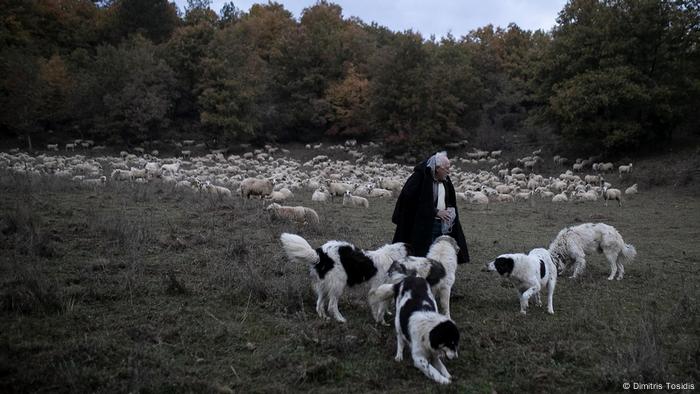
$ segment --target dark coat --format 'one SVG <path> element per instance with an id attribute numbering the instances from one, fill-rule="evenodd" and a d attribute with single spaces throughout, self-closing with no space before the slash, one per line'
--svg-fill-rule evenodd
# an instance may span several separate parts
<path id="1" fill-rule="evenodd" d="M 392 217 L 392 222 L 397 225 L 392 242 L 405 242 L 410 244 L 416 256 L 425 256 L 431 245 L 431 232 L 435 216 L 435 210 L 433 194 L 433 177 L 426 160 L 414 168 L 414 172 L 407 180 L 398 198 Z M 444 182 L 445 188 L 445 199 L 446 207 L 455 207 L 456 217 L 450 234 L 456 241 L 460 248 L 458 255 L 458 264 L 469 262 L 469 253 L 459 217 L 456 201 L 456 192 L 448 176 Z"/>

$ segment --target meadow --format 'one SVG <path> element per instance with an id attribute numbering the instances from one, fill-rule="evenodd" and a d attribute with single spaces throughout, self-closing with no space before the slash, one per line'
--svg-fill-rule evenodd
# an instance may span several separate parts
<path id="1" fill-rule="evenodd" d="M 402 363 L 394 362 L 395 338 L 393 328 L 373 324 L 363 286 L 345 292 L 340 307 L 348 324 L 318 319 L 307 267 L 288 263 L 278 241 L 282 232 L 298 233 L 316 247 L 330 239 L 348 240 L 367 250 L 391 241 L 394 229 L 390 219 L 396 199 L 371 199 L 369 209 L 345 208 L 339 200 L 325 204 L 312 203 L 309 192 L 298 192 L 289 204 L 311 206 L 320 214 L 320 227 L 271 220 L 264 209 L 265 201 L 207 198 L 192 192 L 175 192 L 172 187 L 158 182 L 142 185 L 110 182 L 96 189 L 65 180 L 0 172 L 0 203 L 0 392 L 7 392 L 470 392 L 622 392 L 624 383 L 700 384 L 700 266 L 700 198 L 694 190 L 663 185 L 651 187 L 624 201 L 623 207 L 597 202 L 558 204 L 537 200 L 527 203 L 493 203 L 486 208 L 462 203 L 459 207 L 472 261 L 459 267 L 452 300 L 452 317 L 461 329 L 460 357 L 445 364 L 454 378 L 451 386 L 438 386 L 420 373 L 406 357 Z M 495 273 L 482 272 L 483 265 L 500 254 L 547 246 L 561 228 L 587 222 L 602 222 L 615 226 L 638 253 L 622 281 L 607 281 L 608 266 L 601 255 L 590 256 L 586 272 L 578 279 L 560 278 L 554 297 L 555 315 L 533 306 L 525 317 L 520 315 L 514 287 Z"/>

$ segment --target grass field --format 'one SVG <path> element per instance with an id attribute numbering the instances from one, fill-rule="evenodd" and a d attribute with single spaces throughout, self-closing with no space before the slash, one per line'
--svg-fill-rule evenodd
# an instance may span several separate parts
<path id="1" fill-rule="evenodd" d="M 82 188 L 68 181 L 45 177 L 31 179 L 0 172 L 0 368 L 0 392 L 490 392 L 621 392 L 623 383 L 700 383 L 700 266 L 700 196 L 665 185 L 642 191 L 621 208 L 601 202 L 557 205 L 547 202 L 491 205 L 488 209 L 461 204 L 460 213 L 473 263 L 459 266 L 452 301 L 452 316 L 461 330 L 460 358 L 445 363 L 454 378 L 451 386 L 439 387 L 426 378 L 405 358 L 401 364 L 394 362 L 395 341 L 394 328 L 374 325 L 366 303 L 364 287 L 346 292 L 339 307 L 349 322 L 344 325 L 317 318 L 307 268 L 289 263 L 284 257 L 277 237 L 284 231 L 301 234 L 315 247 L 330 239 L 343 239 L 369 250 L 390 241 L 395 227 L 389 222 L 395 200 L 372 200 L 369 210 L 344 208 L 338 201 L 323 206 L 310 202 L 310 193 L 299 193 L 289 205 L 314 206 L 322 220 L 317 228 L 270 220 L 261 201 L 212 200 L 193 194 L 175 192 L 163 184 L 135 185 L 109 183 L 100 189 Z M 481 272 L 482 265 L 500 254 L 547 246 L 562 227 L 585 222 L 603 222 L 615 226 L 639 254 L 622 281 L 607 281 L 608 267 L 601 255 L 591 256 L 585 275 L 576 280 L 560 278 L 554 298 L 555 315 L 549 316 L 543 308 L 532 307 L 527 316 L 520 316 L 514 288 L 496 274 Z"/>

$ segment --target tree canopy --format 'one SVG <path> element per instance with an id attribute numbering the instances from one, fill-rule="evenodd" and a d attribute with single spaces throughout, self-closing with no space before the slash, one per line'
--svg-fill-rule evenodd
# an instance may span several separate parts
<path id="1" fill-rule="evenodd" d="M 297 19 L 278 2 L 256 4 L 244 12 L 229 1 L 217 14 L 208 0 L 189 0 L 184 10 L 165 0 L 117 0 L 98 2 L 79 0 L 9 0 L 0 2 L 0 129 L 4 135 L 44 141 L 61 136 L 87 138 L 129 144 L 181 134 L 202 136 L 225 143 L 352 139 L 386 141 L 393 152 L 433 147 L 460 140 L 499 136 L 525 130 L 541 130 L 544 137 L 552 133 L 583 150 L 624 151 L 671 141 L 679 130 L 698 134 L 700 98 L 700 6 L 694 0 L 570 0 L 559 13 L 556 26 L 550 31 L 526 31 L 514 24 L 505 27 L 483 26 L 462 37 L 426 38 L 411 30 L 394 32 L 376 23 L 368 24 L 357 18 L 344 18 L 341 6 L 322 0 L 310 6 Z"/>

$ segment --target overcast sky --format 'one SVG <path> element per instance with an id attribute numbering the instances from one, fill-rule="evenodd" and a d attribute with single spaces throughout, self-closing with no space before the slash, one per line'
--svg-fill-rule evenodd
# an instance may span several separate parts
<path id="1" fill-rule="evenodd" d="M 376 22 L 394 31 L 403 31 L 409 29 L 420 32 L 425 39 L 434 34 L 438 39 L 450 32 L 457 38 L 477 28 L 490 24 L 506 28 L 511 21 L 524 30 L 550 29 L 555 25 L 557 16 L 566 4 L 566 0 L 387 0 L 336 0 L 331 2 L 342 6 L 344 19 L 355 15 L 366 23 Z M 277 0 L 298 19 L 303 9 L 314 5 L 316 0 Z M 252 4 L 259 3 L 267 4 L 267 1 L 255 1 L 233 0 L 234 5 L 243 11 L 248 12 Z M 218 12 L 228 0 L 213 0 L 211 8 Z M 174 0 L 182 10 L 186 4 L 186 0 Z"/>

